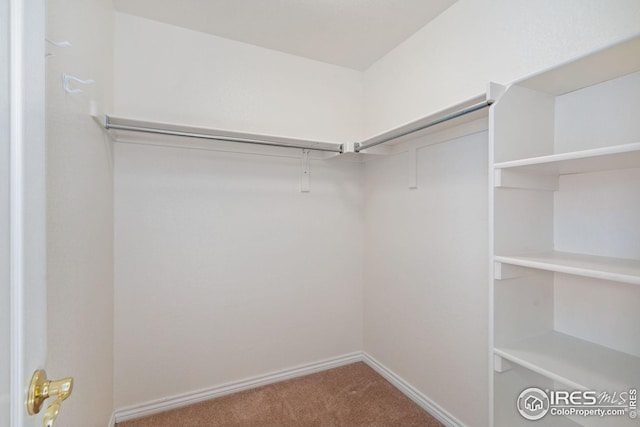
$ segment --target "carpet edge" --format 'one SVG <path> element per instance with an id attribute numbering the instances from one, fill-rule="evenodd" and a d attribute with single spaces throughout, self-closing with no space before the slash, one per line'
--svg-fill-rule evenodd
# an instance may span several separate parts
<path id="1" fill-rule="evenodd" d="M 117 423 L 140 418 L 166 411 L 183 407 L 218 397 L 323 371 L 357 362 L 363 362 L 392 384 L 396 388 L 418 405 L 448 427 L 465 427 L 467 426 L 399 376 L 366 352 L 355 352 L 303 365 L 224 384 L 192 392 L 183 393 L 114 410 L 114 418 Z"/>
<path id="2" fill-rule="evenodd" d="M 363 361 L 363 352 L 354 352 L 339 356 L 266 374 L 260 375 L 199 390 L 162 398 L 118 409 L 114 413 L 116 423 L 127 421 L 190 405 L 211 399 L 246 390 L 303 376 L 354 363 Z"/>
<path id="3" fill-rule="evenodd" d="M 394 372 L 389 369 L 366 352 L 362 352 L 362 361 L 384 378 L 411 400 L 448 427 L 466 427 L 466 425 L 458 420 L 450 413 L 437 404 Z"/>

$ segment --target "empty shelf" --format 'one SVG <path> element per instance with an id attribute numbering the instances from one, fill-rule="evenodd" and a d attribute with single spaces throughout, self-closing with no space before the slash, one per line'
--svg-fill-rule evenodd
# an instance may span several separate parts
<path id="1" fill-rule="evenodd" d="M 543 175 L 559 175 L 583 173 L 620 169 L 635 168 L 640 168 L 640 142 L 635 143 L 564 153 L 497 163 L 493 166 L 497 169 L 507 169 L 520 172 Z"/>
<path id="2" fill-rule="evenodd" d="M 557 272 L 633 284 L 640 285 L 640 261 L 561 252 L 548 252 L 539 254 L 514 256 L 495 256 L 494 260 L 502 263 Z"/>
<path id="3" fill-rule="evenodd" d="M 609 391 L 623 391 L 631 387 L 637 387 L 640 383 L 640 358 L 564 334 L 553 331 L 546 334 L 494 349 L 495 354 L 524 367 L 573 388 L 584 390 Z"/>
<path id="4" fill-rule="evenodd" d="M 547 416 L 533 423 L 523 418 L 517 411 L 515 401 L 515 397 L 524 389 L 530 387 L 534 383 L 524 380 L 512 370 L 494 375 L 496 409 L 494 414 L 495 420 L 494 425 L 514 427 L 518 426 L 529 427 L 582 427 L 582 424 L 563 416 Z"/>
<path id="5" fill-rule="evenodd" d="M 174 138 L 186 138 L 240 143 L 275 147 L 304 149 L 336 153 L 342 153 L 342 145 L 334 143 L 299 139 L 279 136 L 256 134 L 227 130 L 209 128 L 187 125 L 146 121 L 112 116 L 107 115 L 103 117 L 100 123 L 104 128 L 115 132 L 115 140 L 122 142 L 139 142 L 140 140 L 121 136 L 121 133 L 153 134 L 156 141 L 159 136 Z"/>

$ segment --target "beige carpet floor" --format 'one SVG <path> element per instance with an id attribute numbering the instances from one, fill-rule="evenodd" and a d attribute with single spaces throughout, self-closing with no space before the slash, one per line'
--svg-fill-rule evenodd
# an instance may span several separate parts
<path id="1" fill-rule="evenodd" d="M 135 420 L 119 423 L 117 427 L 306 427 L 434 427 L 443 425 L 409 399 L 364 363 L 359 362 L 318 373 L 214 399 L 178 409 Z"/>

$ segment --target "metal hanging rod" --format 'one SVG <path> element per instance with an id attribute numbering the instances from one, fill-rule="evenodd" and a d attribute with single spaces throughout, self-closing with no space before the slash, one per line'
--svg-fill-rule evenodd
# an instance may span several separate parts
<path id="1" fill-rule="evenodd" d="M 488 100 L 481 102 L 454 112 L 413 129 L 408 130 L 381 140 L 369 143 L 355 143 L 354 150 L 357 153 L 363 150 L 397 139 L 401 137 L 415 133 L 428 128 L 451 120 L 462 116 L 488 107 L 493 104 L 494 100 Z"/>
<path id="2" fill-rule="evenodd" d="M 310 145 L 290 144 L 258 139 L 219 135 L 195 132 L 191 132 L 178 130 L 171 130 L 151 127 L 112 123 L 111 119 L 107 114 L 104 119 L 104 128 L 109 129 L 167 135 L 187 137 L 219 141 L 224 141 L 258 145 L 311 150 L 317 151 L 343 153 L 343 144 L 335 144 L 335 147 L 323 147 Z"/>

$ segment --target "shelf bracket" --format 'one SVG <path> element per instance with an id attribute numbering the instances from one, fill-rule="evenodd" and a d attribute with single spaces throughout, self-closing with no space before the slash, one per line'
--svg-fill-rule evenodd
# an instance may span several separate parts
<path id="1" fill-rule="evenodd" d="M 303 149 L 302 152 L 301 166 L 300 185 L 300 192 L 310 192 L 310 159 L 309 155 L 310 151 L 307 149 Z"/>
<path id="2" fill-rule="evenodd" d="M 417 189 L 417 148 L 413 147 L 408 150 L 408 189 Z"/>
<path id="3" fill-rule="evenodd" d="M 507 264 L 500 262 L 494 262 L 494 278 L 497 280 L 502 280 L 511 279 L 528 276 L 532 274 L 532 270 L 528 268 L 524 267 Z"/>
<path id="4" fill-rule="evenodd" d="M 510 362 L 505 359 L 501 356 L 496 354 L 494 354 L 494 371 L 498 373 L 503 373 L 508 371 L 512 369 L 512 366 Z"/>
<path id="5" fill-rule="evenodd" d="M 531 175 L 522 173 L 518 173 L 510 170 L 500 169 L 495 169 L 494 186 L 497 188 L 514 188 L 545 191 L 558 191 L 558 176 L 540 175 Z"/>

